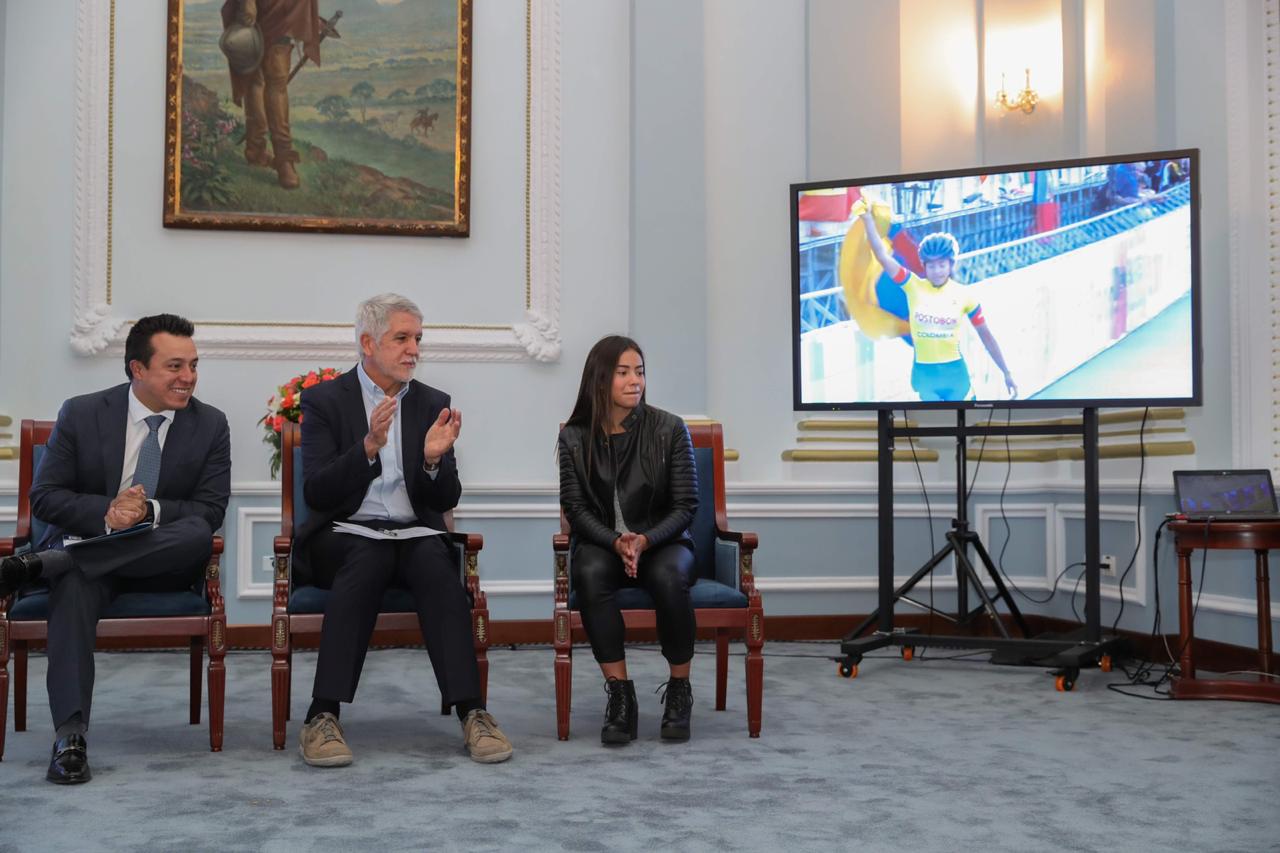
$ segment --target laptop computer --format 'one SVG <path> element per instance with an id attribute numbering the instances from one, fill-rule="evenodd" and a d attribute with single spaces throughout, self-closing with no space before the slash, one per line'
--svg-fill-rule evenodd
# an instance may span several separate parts
<path id="1" fill-rule="evenodd" d="M 1247 470 L 1211 470 L 1177 471 L 1173 473 L 1176 499 L 1180 513 L 1190 521 L 1280 521 L 1280 516 L 1270 471 L 1266 469 Z"/>

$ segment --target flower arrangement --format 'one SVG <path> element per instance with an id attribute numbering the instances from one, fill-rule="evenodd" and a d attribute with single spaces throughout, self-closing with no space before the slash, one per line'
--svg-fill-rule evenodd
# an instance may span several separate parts
<path id="1" fill-rule="evenodd" d="M 302 418 L 300 399 L 303 391 L 320 383 L 337 379 L 341 371 L 335 368 L 319 368 L 304 375 L 299 375 L 292 378 L 278 388 L 278 395 L 271 396 L 267 402 L 268 410 L 257 423 L 264 427 L 263 441 L 273 448 L 270 464 L 270 472 L 273 480 L 278 477 L 282 462 L 281 432 L 285 420 L 301 424 Z"/>

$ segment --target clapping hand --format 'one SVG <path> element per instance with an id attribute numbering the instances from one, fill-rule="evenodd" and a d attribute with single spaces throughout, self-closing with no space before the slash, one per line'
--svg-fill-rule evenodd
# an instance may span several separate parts
<path id="1" fill-rule="evenodd" d="M 460 433 L 462 422 L 462 414 L 459 409 L 444 408 L 427 432 L 424 443 L 424 461 L 428 466 L 438 464 L 439 460 L 453 447 Z"/>
<path id="2" fill-rule="evenodd" d="M 112 530 L 119 530 L 134 526 L 146 518 L 147 508 L 145 491 L 142 485 L 134 485 L 119 494 L 111 501 L 104 519 L 108 528 Z"/>
<path id="3" fill-rule="evenodd" d="M 388 396 L 375 405 L 370 415 L 369 430 L 364 439 L 365 456 L 371 461 L 375 458 L 388 439 L 388 431 L 394 419 L 397 405 L 396 398 Z"/>

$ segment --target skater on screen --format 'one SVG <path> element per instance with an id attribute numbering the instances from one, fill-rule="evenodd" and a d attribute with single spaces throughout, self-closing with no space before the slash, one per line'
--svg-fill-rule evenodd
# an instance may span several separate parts
<path id="1" fill-rule="evenodd" d="M 917 248 L 926 276 L 922 278 L 899 264 L 880 237 L 869 205 L 860 213 L 872 253 L 894 282 L 903 288 L 908 304 L 910 330 L 914 351 L 911 384 L 922 401 L 963 401 L 971 397 L 970 374 L 959 348 L 959 328 L 962 315 L 966 315 L 996 365 L 1001 371 L 1011 400 L 1017 396 L 1017 388 L 998 345 L 982 314 L 981 306 L 966 293 L 963 286 L 951 280 L 959 247 L 954 236 L 946 232 L 931 233 L 922 239 Z"/>

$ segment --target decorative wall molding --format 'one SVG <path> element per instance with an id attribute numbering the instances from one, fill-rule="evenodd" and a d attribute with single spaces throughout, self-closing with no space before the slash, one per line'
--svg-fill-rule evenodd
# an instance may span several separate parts
<path id="1" fill-rule="evenodd" d="M 993 519 L 1007 518 L 1032 518 L 1041 520 L 1043 524 L 1045 546 L 1044 561 L 1045 571 L 1043 575 L 1016 575 L 1009 573 L 1007 577 L 1021 589 L 1031 588 L 1050 589 L 1061 567 L 1055 568 L 1057 554 L 1055 534 L 1056 526 L 1051 521 L 1053 505 L 1048 503 L 1025 503 L 1017 504 L 1005 502 L 1003 509 L 997 504 L 980 504 L 975 507 L 973 526 L 995 563 L 998 559 L 999 549 L 991 529 Z"/>
<path id="2" fill-rule="evenodd" d="M 1269 365 L 1270 408 L 1265 422 L 1271 424 L 1270 467 L 1275 471 L 1280 471 L 1280 208 L 1280 90 L 1280 8 L 1273 0 L 1264 4 L 1265 83 L 1266 103 L 1265 134 L 1266 144 L 1267 260 L 1266 273 L 1267 295 L 1265 316 L 1270 319 L 1270 359 L 1265 362 Z M 1233 388 L 1237 396 L 1253 393 L 1254 388 Z"/>
<path id="3" fill-rule="evenodd" d="M 236 543 L 234 572 L 236 576 L 236 597 L 243 600 L 260 599 L 270 599 L 273 594 L 273 581 L 255 581 L 253 568 L 255 561 L 253 527 L 259 524 L 271 524 L 278 530 L 281 520 L 279 507 L 239 507 L 236 514 Z"/>
<path id="4" fill-rule="evenodd" d="M 504 319 L 494 324 L 428 326 L 423 332 L 427 361 L 556 361 L 562 347 L 559 328 L 561 225 L 560 181 L 561 0 L 540 0 L 529 5 L 527 193 L 526 222 L 529 233 L 526 269 L 524 315 L 513 323 Z M 77 0 L 76 48 L 73 325 L 69 341 L 75 353 L 85 356 L 122 355 L 126 320 L 113 310 L 111 288 L 112 217 L 112 43 L 114 0 Z M 351 329 L 322 324 L 246 325 L 196 320 L 201 356 L 246 359 L 324 359 L 349 357 L 353 346 Z"/>
<path id="5" fill-rule="evenodd" d="M 111 129 L 112 7 L 110 0 L 78 0 L 76 26 L 76 79 L 74 129 L 73 304 L 74 320 L 71 336 L 72 347 L 79 355 L 90 355 L 104 350 L 119 334 L 124 320 L 113 316 L 110 303 L 110 268 L 111 191 L 109 134 Z"/>
<path id="6" fill-rule="evenodd" d="M 1057 504 L 1054 508 L 1054 537 L 1056 544 L 1056 557 L 1050 578 L 1054 577 L 1068 565 L 1084 559 L 1082 552 L 1078 561 L 1066 553 L 1067 539 L 1065 528 L 1067 520 L 1085 520 L 1085 509 L 1083 504 Z M 1142 547 L 1138 549 L 1133 566 L 1129 573 L 1133 584 L 1124 588 L 1123 600 L 1131 605 L 1145 607 L 1149 604 L 1146 558 L 1151 549 L 1144 532 Z M 1135 506 L 1112 505 L 1102 504 L 1099 509 L 1100 521 L 1118 521 L 1133 524 L 1136 530 L 1148 531 L 1146 520 L 1147 507 L 1143 507 L 1140 514 Z M 1116 554 L 1118 575 L 1114 581 L 1105 577 L 1100 578 L 1100 597 L 1118 601 L 1122 599 L 1120 577 L 1128 563 L 1128 557 L 1132 552 Z"/>

